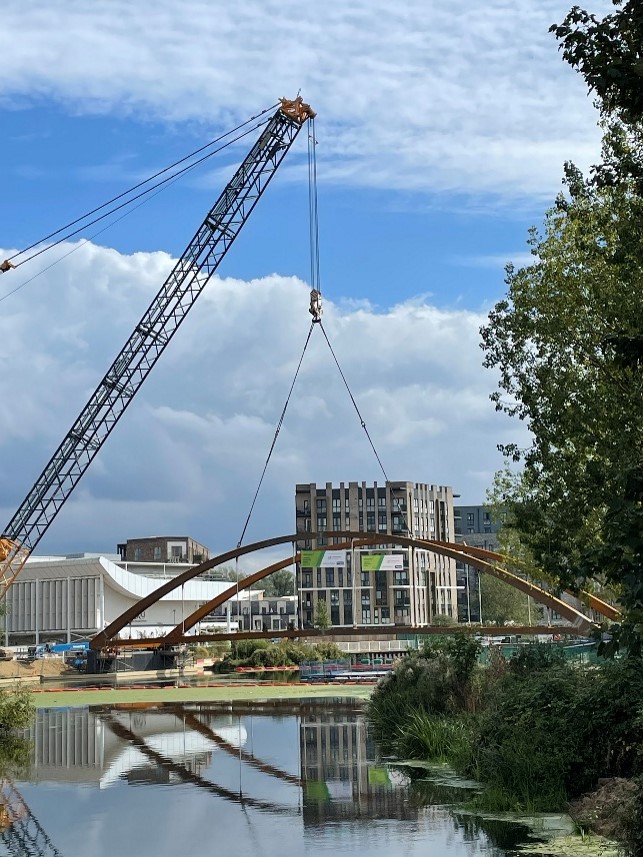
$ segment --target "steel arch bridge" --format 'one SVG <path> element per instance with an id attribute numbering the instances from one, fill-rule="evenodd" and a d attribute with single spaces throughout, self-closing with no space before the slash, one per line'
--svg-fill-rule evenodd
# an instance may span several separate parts
<path id="1" fill-rule="evenodd" d="M 430 633 L 439 629 L 428 626 L 390 625 L 346 627 L 334 627 L 325 632 L 315 629 L 293 629 L 286 631 L 257 631 L 211 634 L 185 635 L 205 617 L 239 593 L 278 570 L 291 566 L 302 559 L 296 543 L 301 540 L 344 539 L 341 543 L 333 545 L 336 550 L 381 545 L 400 546 L 422 550 L 463 562 L 512 586 L 557 613 L 570 623 L 560 631 L 583 636 L 598 627 L 593 618 L 581 610 L 582 606 L 615 622 L 622 616 L 618 610 L 590 593 L 581 592 L 577 598 L 578 608 L 553 592 L 529 581 L 512 570 L 520 565 L 509 556 L 488 550 L 450 542 L 413 538 L 397 534 L 369 533 L 346 531 L 295 533 L 271 538 L 235 548 L 191 568 L 164 583 L 124 612 L 91 640 L 91 648 L 98 651 L 107 647 L 130 648 L 162 648 L 185 642 L 203 642 L 217 640 L 268 637 L 342 636 L 367 633 L 373 636 L 393 636 L 400 633 Z M 186 617 L 164 636 L 145 639 L 121 639 L 116 636 L 138 615 L 169 593 L 177 589 L 190 580 L 218 566 L 255 552 L 281 545 L 291 545 L 291 552 L 287 557 L 245 577 Z M 534 626 L 524 633 L 551 632 L 551 628 Z M 506 629 L 486 626 L 483 633 L 506 633 Z M 473 626 L 472 630 L 480 632 L 481 626 Z M 439 632 L 445 634 L 445 628 L 440 625 Z"/>

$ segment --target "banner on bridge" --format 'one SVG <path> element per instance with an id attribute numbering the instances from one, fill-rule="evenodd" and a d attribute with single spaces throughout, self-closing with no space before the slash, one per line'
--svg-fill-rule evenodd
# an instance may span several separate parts
<path id="1" fill-rule="evenodd" d="M 400 554 L 361 554 L 361 567 L 362 571 L 395 570 L 404 570 L 404 555 Z"/>
<path id="2" fill-rule="evenodd" d="M 334 550 L 311 550 L 309 551 L 301 551 L 301 566 L 308 568 L 326 567 L 343 568 L 346 566 L 346 551 Z"/>

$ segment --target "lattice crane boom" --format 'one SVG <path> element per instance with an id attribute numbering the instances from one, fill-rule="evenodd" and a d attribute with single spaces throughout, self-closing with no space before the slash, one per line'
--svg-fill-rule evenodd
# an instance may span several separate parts
<path id="1" fill-rule="evenodd" d="M 167 279 L 56 451 L 0 536 L 0 599 L 4 596 L 29 556 L 92 461 L 168 344 L 237 236 L 307 119 L 314 117 L 314 112 L 299 97 L 293 100 L 281 99 L 281 104 L 262 131 L 261 135 L 211 209 Z"/>

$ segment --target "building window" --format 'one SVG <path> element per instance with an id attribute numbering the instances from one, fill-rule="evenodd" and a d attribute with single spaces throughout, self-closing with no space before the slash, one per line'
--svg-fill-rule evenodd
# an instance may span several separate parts
<path id="1" fill-rule="evenodd" d="M 341 529 L 341 514 L 336 514 L 338 515 L 333 515 L 333 530 L 336 531 L 340 531 Z"/>
<path id="2" fill-rule="evenodd" d="M 312 572 L 307 571 L 303 572 L 302 579 L 302 588 L 312 588 Z"/>
<path id="3" fill-rule="evenodd" d="M 318 512 L 326 512 L 326 499 L 322 498 L 316 500 L 316 507 Z"/>
<path id="4" fill-rule="evenodd" d="M 316 575 L 317 581 L 317 588 L 321 588 L 322 584 L 322 573 L 321 568 L 318 568 L 317 571 Z"/>
<path id="5" fill-rule="evenodd" d="M 341 500 L 338 498 L 333 498 L 332 503 L 332 509 L 333 513 L 337 513 L 341 512 Z"/>
<path id="6" fill-rule="evenodd" d="M 375 512 L 367 512 L 367 532 L 375 532 Z"/>
<path id="7" fill-rule="evenodd" d="M 338 581 L 338 585 L 339 587 L 343 587 L 344 583 L 343 582 L 343 571 L 342 567 L 337 569 Z"/>
<path id="8" fill-rule="evenodd" d="M 361 572 L 361 585 L 364 586 L 369 586 L 370 584 L 370 576 L 369 572 Z"/>
<path id="9" fill-rule="evenodd" d="M 308 499 L 304 499 L 303 504 L 303 509 L 305 512 L 309 511 L 309 501 Z"/>
<path id="10" fill-rule="evenodd" d="M 467 520 L 468 524 L 473 524 L 475 519 L 474 513 L 467 513 Z"/>
<path id="11" fill-rule="evenodd" d="M 386 508 L 386 497 L 384 496 L 379 496 L 378 499 L 378 507 L 381 508 Z"/>
<path id="12" fill-rule="evenodd" d="M 348 494 L 345 498 L 345 512 L 348 513 L 350 509 L 349 497 Z"/>
<path id="13" fill-rule="evenodd" d="M 367 511 L 371 510 L 374 511 L 375 507 L 375 501 L 374 497 L 367 497 Z"/>
<path id="14" fill-rule="evenodd" d="M 325 531 L 327 523 L 327 519 L 326 516 L 318 516 L 317 519 L 317 531 L 320 532 Z"/>
<path id="15" fill-rule="evenodd" d="M 157 545 L 158 546 L 154 546 L 153 551 L 153 556 L 154 560 L 160 560 L 161 558 L 161 547 Z"/>
<path id="16" fill-rule="evenodd" d="M 142 558 L 142 551 L 141 547 L 135 547 L 134 550 L 134 560 L 139 562 Z"/>
<path id="17" fill-rule="evenodd" d="M 326 578 L 326 587 L 330 587 L 334 585 L 334 568 L 327 568 L 325 576 Z"/>

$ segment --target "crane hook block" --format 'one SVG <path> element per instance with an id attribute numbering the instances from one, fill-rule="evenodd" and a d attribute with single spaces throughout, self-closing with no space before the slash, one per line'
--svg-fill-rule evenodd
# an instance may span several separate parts
<path id="1" fill-rule="evenodd" d="M 282 98 L 279 99 L 281 106 L 281 111 L 290 117 L 296 120 L 301 126 L 308 119 L 314 119 L 316 115 L 308 103 L 303 102 L 302 96 L 298 96 L 293 100 Z"/>
<path id="2" fill-rule="evenodd" d="M 3 261 L 5 262 L 0 263 L 0 272 L 4 273 L 5 272 L 9 271 L 11 269 L 16 267 L 11 261 L 7 260 Z"/>
<path id="3" fill-rule="evenodd" d="M 313 318 L 313 323 L 317 323 L 321 321 L 322 309 L 322 305 L 321 294 L 318 290 L 313 288 L 310 294 L 310 305 L 309 312 Z"/>

